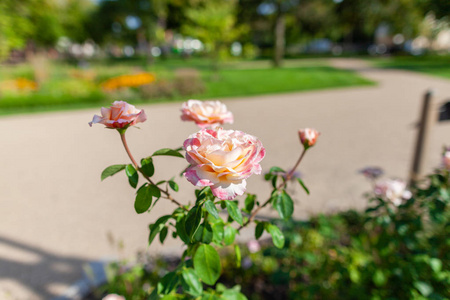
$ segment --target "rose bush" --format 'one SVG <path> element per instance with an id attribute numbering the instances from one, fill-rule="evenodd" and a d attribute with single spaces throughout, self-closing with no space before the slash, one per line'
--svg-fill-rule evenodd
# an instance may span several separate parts
<path id="1" fill-rule="evenodd" d="M 166 295 L 174 296 L 179 299 L 247 299 L 240 291 L 240 287 L 227 288 L 218 284 L 215 289 L 203 287 L 203 283 L 214 287 L 222 272 L 220 256 L 216 248 L 234 245 L 236 264 L 240 265 L 240 247 L 235 241 L 235 237 L 243 228 L 252 223 L 256 225 L 255 238 L 259 239 L 265 230 L 271 236 L 275 247 L 282 248 L 285 242 L 283 233 L 274 222 L 255 220 L 257 213 L 270 203 L 283 219 L 290 220 L 294 209 L 294 203 L 287 191 L 287 185 L 296 182 L 290 180 L 309 147 L 305 146 L 296 164 L 287 173 L 281 167 L 273 167 L 265 174 L 264 179 L 272 183 L 273 190 L 268 198 L 260 203 L 257 199 L 257 195 L 247 194 L 245 201 L 231 201 L 236 197 L 244 194 L 246 189 L 246 179 L 253 174 L 261 174 L 260 162 L 265 157 L 265 149 L 262 144 L 256 137 L 237 130 L 225 130 L 214 125 L 232 122 L 233 116 L 221 102 L 201 102 L 197 100 L 190 100 L 182 106 L 182 120 L 193 121 L 203 129 L 189 136 L 181 147 L 176 149 L 163 148 L 156 151 L 151 155 L 141 159 L 139 164 L 134 158 L 126 141 L 126 130 L 131 126 L 146 119 L 144 112 L 125 102 L 115 101 L 110 109 L 102 108 L 102 116 L 95 116 L 89 124 L 100 123 L 119 132 L 124 147 L 132 163 L 113 165 L 106 168 L 101 175 L 102 180 L 124 170 L 132 188 L 137 188 L 134 205 L 136 212 L 140 214 L 148 212 L 163 198 L 178 206 L 171 214 L 161 216 L 153 223 L 149 225 L 149 245 L 158 237 L 162 244 L 168 236 L 179 239 L 184 243 L 185 249 L 178 267 L 165 275 L 156 286 L 152 286 L 148 291 L 149 299 L 160 299 Z M 200 189 L 195 191 L 195 197 L 192 202 L 186 205 L 175 199 L 172 193 L 180 189 L 173 176 L 170 180 L 155 180 L 155 166 L 152 161 L 161 155 L 185 158 L 190 164 L 184 173 L 185 178 Z M 296 178 L 305 191 L 310 193 L 300 178 Z M 223 219 L 219 213 L 222 209 L 229 217 Z M 145 182 L 139 186 L 140 177 L 144 178 Z M 314 145 L 317 135 L 309 145 Z M 147 291 L 138 291 L 147 295 Z M 181 153 L 184 149 L 185 155 Z"/>
<path id="2" fill-rule="evenodd" d="M 122 101 L 115 101 L 110 108 L 101 107 L 101 115 L 103 116 L 94 115 L 93 120 L 88 124 L 90 125 L 98 123 L 102 124 L 109 128 L 120 129 L 137 124 L 138 123 L 146 121 L 147 117 L 144 110 L 139 110 L 134 107 L 126 102 Z"/>
<path id="3" fill-rule="evenodd" d="M 233 118 L 233 114 L 227 110 L 226 105 L 218 101 L 208 101 L 190 100 L 182 104 L 181 113 L 182 111 L 181 119 L 185 121 L 194 121 L 200 128 L 211 127 L 217 125 L 221 125 L 227 123 L 232 124 L 234 120 Z"/>
<path id="4" fill-rule="evenodd" d="M 255 137 L 240 131 L 228 130 L 224 130 L 220 127 L 213 130 L 204 129 L 192 135 L 185 141 L 183 146 L 186 152 L 186 158 L 191 165 L 186 171 L 184 175 L 189 182 L 199 187 L 210 187 L 213 195 L 223 200 L 229 200 L 233 199 L 238 195 L 243 195 L 246 189 L 246 179 L 252 175 L 261 173 L 261 167 L 259 163 L 265 156 L 265 149 L 260 141 Z"/>

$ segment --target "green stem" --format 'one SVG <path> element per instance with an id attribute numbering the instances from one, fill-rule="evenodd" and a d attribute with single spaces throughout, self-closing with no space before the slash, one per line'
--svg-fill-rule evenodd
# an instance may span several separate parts
<path id="1" fill-rule="evenodd" d="M 125 136 L 125 130 L 121 131 L 119 130 L 122 142 L 127 153 L 130 159 L 135 167 L 137 171 L 139 171 L 148 182 L 153 185 L 158 187 L 158 188 L 165 196 L 165 198 L 171 201 L 186 211 L 187 211 L 187 209 L 171 196 L 168 191 L 166 191 L 157 186 L 148 176 L 144 174 L 132 155 L 127 143 Z"/>

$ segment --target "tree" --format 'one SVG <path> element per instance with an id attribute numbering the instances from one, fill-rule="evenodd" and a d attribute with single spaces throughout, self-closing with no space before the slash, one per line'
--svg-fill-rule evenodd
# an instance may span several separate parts
<path id="1" fill-rule="evenodd" d="M 204 1 L 193 7 L 187 8 L 185 12 L 187 21 L 182 27 L 182 32 L 186 35 L 194 37 L 202 41 L 210 51 L 213 64 L 213 69 L 217 71 L 221 53 L 225 53 L 228 46 L 242 35 L 247 29 L 247 25 L 237 25 L 236 11 L 237 7 L 237 2 L 233 0 L 209 0 Z"/>

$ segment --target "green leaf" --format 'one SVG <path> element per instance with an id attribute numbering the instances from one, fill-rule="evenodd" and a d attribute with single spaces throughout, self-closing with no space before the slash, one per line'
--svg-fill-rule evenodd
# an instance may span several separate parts
<path id="1" fill-rule="evenodd" d="M 103 171 L 101 174 L 101 179 L 102 181 L 106 178 L 110 176 L 112 176 L 117 173 L 125 169 L 127 165 L 121 164 L 118 165 L 112 165 L 103 170 Z"/>
<path id="2" fill-rule="evenodd" d="M 177 234 L 180 238 L 185 244 L 190 244 L 190 239 L 186 232 L 186 230 L 185 221 L 186 217 L 181 217 L 183 218 L 178 219 L 176 225 Z"/>
<path id="3" fill-rule="evenodd" d="M 373 278 L 373 281 L 377 287 L 380 287 L 385 285 L 387 281 L 387 279 L 382 270 L 378 269 L 377 269 L 374 274 L 372 280 Z"/>
<path id="4" fill-rule="evenodd" d="M 221 272 L 221 268 L 220 257 L 216 250 L 211 245 L 201 244 L 198 248 L 193 258 L 194 268 L 197 274 L 206 284 L 213 285 L 215 284 L 219 277 Z"/>
<path id="5" fill-rule="evenodd" d="M 205 207 L 208 212 L 215 218 L 218 219 L 219 217 L 218 212 L 215 205 L 211 200 L 207 200 L 205 203 Z"/>
<path id="6" fill-rule="evenodd" d="M 161 243 L 162 244 L 163 244 L 166 237 L 167 237 L 168 232 L 168 228 L 166 225 L 160 232 L 159 238 Z"/>
<path id="7" fill-rule="evenodd" d="M 127 177 L 128 175 L 129 184 L 134 188 L 138 187 L 137 186 L 139 177 L 137 172 L 133 165 L 130 164 L 126 166 L 125 170 Z"/>
<path id="8" fill-rule="evenodd" d="M 198 230 L 196 232 L 194 237 L 196 241 L 201 242 L 207 244 L 211 243 L 213 239 L 213 233 L 212 228 L 210 224 L 204 222 L 203 224 L 199 226 Z"/>
<path id="9" fill-rule="evenodd" d="M 163 149 L 158 150 L 153 153 L 152 156 L 173 156 L 183 158 L 185 157 L 182 154 L 175 150 L 167 148 L 163 148 Z"/>
<path id="10" fill-rule="evenodd" d="M 179 188 L 178 184 L 174 181 L 173 180 L 169 180 L 168 182 L 171 189 L 175 191 L 176 192 L 178 192 Z"/>
<path id="11" fill-rule="evenodd" d="M 221 298 L 227 300 L 248 300 L 247 297 L 238 291 L 231 289 L 227 289 L 222 293 Z"/>
<path id="12" fill-rule="evenodd" d="M 135 211 L 139 214 L 146 212 L 150 207 L 152 203 L 152 197 L 153 195 L 150 187 L 146 184 L 144 184 L 137 192 L 137 193 L 134 205 Z"/>
<path id="13" fill-rule="evenodd" d="M 223 222 L 218 222 L 213 224 L 212 225 L 213 235 L 213 239 L 214 243 L 218 244 L 222 244 L 221 243 L 224 238 L 224 226 Z"/>
<path id="14" fill-rule="evenodd" d="M 300 178 L 297 178 L 297 179 L 299 183 L 308 195 L 310 194 L 310 191 L 309 190 L 304 183 Z"/>
<path id="15" fill-rule="evenodd" d="M 236 260 L 236 265 L 239 269 L 241 265 L 241 253 L 239 245 L 236 244 L 234 248 L 235 248 Z"/>
<path id="16" fill-rule="evenodd" d="M 157 220 L 157 221 L 149 226 L 150 230 L 149 239 L 149 245 L 150 245 L 158 233 L 164 228 L 166 223 L 171 217 L 171 215 L 166 215 L 161 217 Z"/>
<path id="17" fill-rule="evenodd" d="M 236 222 L 242 226 L 243 224 L 243 220 L 241 212 L 236 203 L 227 200 L 226 202 L 225 200 L 227 210 L 231 218 L 236 221 Z"/>
<path id="18" fill-rule="evenodd" d="M 439 273 L 442 269 L 442 261 L 440 259 L 436 258 L 431 258 L 429 262 L 430 266 L 435 273 Z"/>
<path id="19" fill-rule="evenodd" d="M 201 295 L 203 291 L 203 286 L 199 278 L 194 270 L 190 268 L 184 268 L 182 272 L 182 277 L 183 279 L 189 287 L 189 288 L 188 292 L 194 296 L 197 297 Z"/>
<path id="20" fill-rule="evenodd" d="M 157 289 L 159 294 L 168 294 L 176 288 L 179 283 L 179 276 L 175 273 L 177 272 L 169 272 L 158 282 Z"/>
<path id="21" fill-rule="evenodd" d="M 285 173 L 285 172 L 282 168 L 275 166 L 273 167 L 271 167 L 270 171 L 269 169 L 269 173 Z"/>
<path id="22" fill-rule="evenodd" d="M 422 281 L 417 281 L 413 283 L 414 286 L 423 296 L 428 297 L 433 291 L 433 287 L 429 285 L 429 284 Z"/>
<path id="23" fill-rule="evenodd" d="M 245 207 L 244 211 L 248 213 L 250 213 L 252 211 L 256 201 L 256 195 L 252 194 L 248 194 L 245 200 Z"/>
<path id="24" fill-rule="evenodd" d="M 281 218 L 285 219 L 285 220 L 290 218 L 293 214 L 294 206 L 293 202 L 290 196 L 283 190 L 283 191 L 276 196 L 275 200 L 274 205 L 279 214 Z"/>
<path id="25" fill-rule="evenodd" d="M 148 185 L 150 191 L 154 197 L 159 198 L 161 197 L 161 190 L 155 185 Z"/>
<path id="26" fill-rule="evenodd" d="M 259 222 L 256 227 L 255 230 L 255 239 L 259 239 L 263 233 L 264 232 L 265 224 L 267 223 L 263 222 Z"/>
<path id="27" fill-rule="evenodd" d="M 198 229 L 200 225 L 202 214 L 202 208 L 198 206 L 195 206 L 188 212 L 187 217 L 185 223 L 186 232 L 190 239 L 191 238 L 192 238 Z"/>
<path id="28" fill-rule="evenodd" d="M 231 245 L 234 241 L 236 233 L 236 229 L 230 226 L 226 226 L 224 230 L 224 243 L 227 245 Z"/>
<path id="29" fill-rule="evenodd" d="M 147 158 L 145 158 L 141 160 L 141 167 L 140 169 L 146 176 L 151 177 L 154 175 L 154 167 L 153 162 L 151 157 Z"/>
<path id="30" fill-rule="evenodd" d="M 276 247 L 281 249 L 284 246 L 285 240 L 284 236 L 278 227 L 272 224 L 267 223 L 265 230 L 266 228 L 266 230 L 272 237 L 273 242 Z"/>

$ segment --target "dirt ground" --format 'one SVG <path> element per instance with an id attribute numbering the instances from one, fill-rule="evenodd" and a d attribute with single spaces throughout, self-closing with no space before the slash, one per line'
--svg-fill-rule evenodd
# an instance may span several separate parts
<path id="1" fill-rule="evenodd" d="M 146 248 L 149 224 L 162 214 L 170 212 L 173 208 L 172 203 L 161 201 L 150 214 L 137 215 L 133 208 L 134 192 L 129 186 L 124 174 L 119 174 L 100 183 L 100 173 L 108 165 L 129 162 L 116 131 L 104 129 L 101 125 L 90 128 L 87 124 L 101 108 L 77 111 L 8 116 L 0 118 L 1 137 L 0 154 L 0 299 L 51 299 L 62 294 L 71 285 L 82 277 L 83 264 L 102 259 L 131 257 L 138 251 L 160 254 L 163 250 L 158 241 Z M 365 77 L 377 82 L 376 86 L 333 89 L 319 91 L 227 99 L 223 100 L 234 114 L 235 123 L 223 127 L 243 131 L 258 137 L 263 143 L 268 153 L 262 163 L 264 172 L 274 165 L 288 169 L 295 163 L 301 150 L 297 134 L 298 128 L 313 127 L 322 133 L 316 146 L 308 152 L 300 168 L 301 175 L 312 193 L 309 197 L 298 187 L 295 191 L 295 218 L 304 218 L 312 214 L 353 208 L 362 209 L 366 203 L 363 193 L 371 187 L 357 171 L 366 166 L 380 166 L 391 177 L 408 178 L 416 135 L 416 128 L 424 92 L 430 88 L 434 89 L 436 102 L 450 101 L 450 81 L 417 73 L 394 70 L 383 70 L 371 68 L 362 61 L 347 59 L 330 60 L 331 65 L 355 70 Z M 180 103 L 143 106 L 149 121 L 127 131 L 129 145 L 136 158 L 147 156 L 157 149 L 168 147 L 178 148 L 186 138 L 197 130 L 196 125 L 180 121 Z M 450 122 L 442 122 L 434 125 L 429 141 L 426 169 L 431 170 L 439 164 L 442 146 L 450 143 Z M 167 179 L 179 173 L 188 164 L 182 158 L 156 158 L 156 179 Z M 181 191 L 176 196 L 183 204 L 192 201 L 194 188 L 184 178 L 176 177 Z M 248 191 L 260 195 L 261 199 L 268 195 L 269 187 L 260 177 L 254 176 L 248 182 Z M 168 239 L 163 253 L 180 251 L 180 245 Z M 253 234 L 250 230 L 243 233 L 242 239 L 250 239 Z M 263 214 L 271 215 L 267 209 Z"/>

